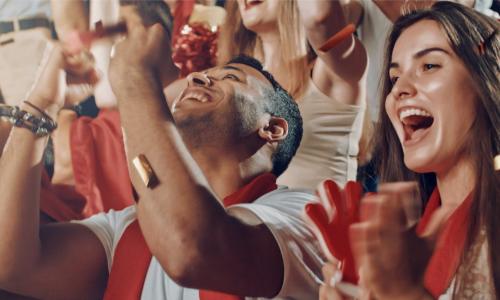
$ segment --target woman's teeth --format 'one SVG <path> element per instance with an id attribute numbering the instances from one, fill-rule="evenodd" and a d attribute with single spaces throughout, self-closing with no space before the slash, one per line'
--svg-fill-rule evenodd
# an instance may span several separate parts
<path id="1" fill-rule="evenodd" d="M 407 108 L 409 109 L 404 109 L 400 111 L 399 116 L 401 122 L 403 122 L 404 119 L 410 116 L 419 116 L 432 117 L 432 115 L 428 112 L 422 109 L 416 108 Z"/>

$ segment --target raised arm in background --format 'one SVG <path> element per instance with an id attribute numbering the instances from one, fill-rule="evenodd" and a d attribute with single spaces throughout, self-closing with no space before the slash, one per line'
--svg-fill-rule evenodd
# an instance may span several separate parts
<path id="1" fill-rule="evenodd" d="M 349 104 L 364 104 L 365 90 L 365 80 L 364 76 L 367 69 L 367 57 L 364 47 L 358 39 L 353 35 L 343 41 L 327 52 L 323 52 L 318 49 L 332 36 L 346 26 L 346 22 L 340 1 L 329 1 L 319 0 L 315 1 L 305 0 L 297 0 L 301 20 L 306 30 L 306 34 L 309 42 L 318 55 L 312 74 L 312 80 L 321 91 L 333 99 Z"/>
<path id="2" fill-rule="evenodd" d="M 105 252 L 98 238 L 84 226 L 75 224 L 59 224 L 44 226 L 39 225 L 39 208 L 42 156 L 48 137 L 38 137 L 25 128 L 13 127 L 0 160 L 0 237 L 0 289 L 41 299 L 96 299 L 102 296 L 107 278 L 107 266 Z M 58 45 L 52 45 L 48 59 L 42 65 L 43 70 L 28 99 L 31 103 L 55 118 L 64 101 L 61 95 L 64 88 L 63 66 L 72 71 L 73 79 L 88 80 L 96 77 L 92 67 L 75 58 L 69 59 Z M 39 112 L 28 105 L 22 103 L 21 108 L 39 117 Z"/>

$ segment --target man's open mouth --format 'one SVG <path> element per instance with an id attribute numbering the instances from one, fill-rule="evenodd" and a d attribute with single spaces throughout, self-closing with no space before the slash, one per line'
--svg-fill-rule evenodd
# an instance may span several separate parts
<path id="1" fill-rule="evenodd" d="M 211 97 L 207 93 L 200 91 L 196 90 L 194 91 L 187 91 L 183 97 L 182 97 L 180 102 L 183 102 L 187 100 L 191 100 L 201 102 L 201 103 L 210 102 L 212 101 Z"/>
<path id="2" fill-rule="evenodd" d="M 432 126 L 434 119 L 432 115 L 428 112 L 420 108 L 405 108 L 399 111 L 399 118 L 402 123 L 404 131 L 404 141 L 417 141 L 427 133 L 428 129 Z"/>

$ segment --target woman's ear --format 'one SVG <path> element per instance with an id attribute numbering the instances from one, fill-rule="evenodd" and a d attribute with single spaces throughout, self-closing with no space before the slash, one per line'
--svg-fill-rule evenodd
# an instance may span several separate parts
<path id="1" fill-rule="evenodd" d="M 261 127 L 259 129 L 258 133 L 260 138 L 264 139 L 267 142 L 271 142 L 271 143 L 280 141 L 285 139 L 288 133 L 288 124 L 286 120 L 282 118 L 278 117 L 271 116 L 268 122 Z"/>

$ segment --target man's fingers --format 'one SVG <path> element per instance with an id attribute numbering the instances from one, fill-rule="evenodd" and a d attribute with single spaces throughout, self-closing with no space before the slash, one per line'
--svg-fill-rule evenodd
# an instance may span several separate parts
<path id="1" fill-rule="evenodd" d="M 137 11 L 137 9 L 135 5 L 124 5 L 126 6 L 122 6 L 120 12 L 122 17 L 126 23 L 127 29 L 128 34 L 132 34 L 135 32 L 140 31 L 144 31 L 145 27 L 140 16 Z"/>

